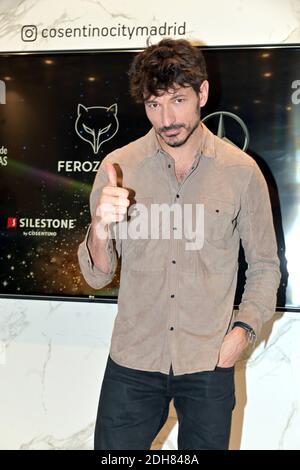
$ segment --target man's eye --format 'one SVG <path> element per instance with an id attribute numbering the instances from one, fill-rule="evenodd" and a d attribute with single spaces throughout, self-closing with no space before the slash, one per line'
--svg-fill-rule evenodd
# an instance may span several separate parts
<path id="1" fill-rule="evenodd" d="M 181 103 L 185 101 L 184 100 L 183 98 L 177 98 L 176 101 L 177 103 Z"/>

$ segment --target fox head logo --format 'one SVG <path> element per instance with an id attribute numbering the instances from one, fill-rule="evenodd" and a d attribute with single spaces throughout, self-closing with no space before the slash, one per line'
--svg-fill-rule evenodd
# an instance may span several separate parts
<path id="1" fill-rule="evenodd" d="M 116 103 L 108 107 L 95 106 L 93 107 L 86 107 L 81 104 L 78 104 L 77 113 L 77 117 L 75 125 L 75 130 L 79 137 L 87 142 L 92 146 L 94 154 L 97 154 L 102 144 L 112 138 L 117 132 L 119 127 L 119 123 L 117 117 L 117 105 Z"/>

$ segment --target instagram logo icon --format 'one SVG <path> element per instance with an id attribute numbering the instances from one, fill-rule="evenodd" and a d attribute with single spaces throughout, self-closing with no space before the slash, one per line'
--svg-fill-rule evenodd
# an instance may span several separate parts
<path id="1" fill-rule="evenodd" d="M 22 27 L 21 34 L 21 39 L 26 42 L 35 41 L 37 37 L 37 27 L 34 25 L 26 25 Z"/>

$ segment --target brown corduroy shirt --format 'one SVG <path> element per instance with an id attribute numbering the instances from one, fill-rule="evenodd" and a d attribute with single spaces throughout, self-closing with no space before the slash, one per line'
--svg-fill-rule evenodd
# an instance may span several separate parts
<path id="1" fill-rule="evenodd" d="M 280 281 L 279 263 L 268 190 L 265 180 L 255 161 L 244 152 L 218 138 L 202 123 L 202 138 L 192 167 L 181 182 L 176 179 L 174 159 L 160 148 L 153 128 L 143 137 L 111 153 L 104 159 L 96 176 L 90 198 L 91 213 L 94 213 L 102 188 L 109 182 L 102 166 L 106 160 L 116 164 L 121 171 L 123 187 L 133 190 L 135 202 L 144 204 L 148 209 L 153 204 L 202 204 L 204 208 L 204 240 L 201 249 L 187 250 L 185 234 L 180 239 L 173 235 L 178 228 L 173 220 L 170 239 L 123 239 L 117 236 L 116 240 L 107 239 L 107 251 L 110 262 L 110 272 L 106 274 L 94 266 L 87 247 L 88 230 L 85 240 L 81 243 L 78 253 L 81 270 L 87 283 L 97 290 L 110 283 L 117 267 L 117 256 L 121 256 L 121 275 L 118 299 L 118 313 L 115 321 L 110 352 L 112 359 L 120 365 L 146 371 L 158 371 L 168 375 L 171 363 L 175 375 L 214 369 L 217 363 L 222 342 L 233 322 L 233 306 L 237 277 L 239 244 L 242 240 L 248 265 L 246 284 L 236 320 L 242 321 L 252 326 L 258 335 L 262 323 L 270 319 L 275 310 L 277 289 Z"/>

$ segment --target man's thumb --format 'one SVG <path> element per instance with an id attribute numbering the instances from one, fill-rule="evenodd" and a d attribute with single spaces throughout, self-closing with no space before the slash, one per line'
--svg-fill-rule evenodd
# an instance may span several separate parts
<path id="1" fill-rule="evenodd" d="M 115 169 L 112 163 L 108 162 L 106 162 L 106 165 L 105 170 L 108 177 L 110 186 L 114 186 L 115 188 L 117 185 L 117 174 Z"/>

